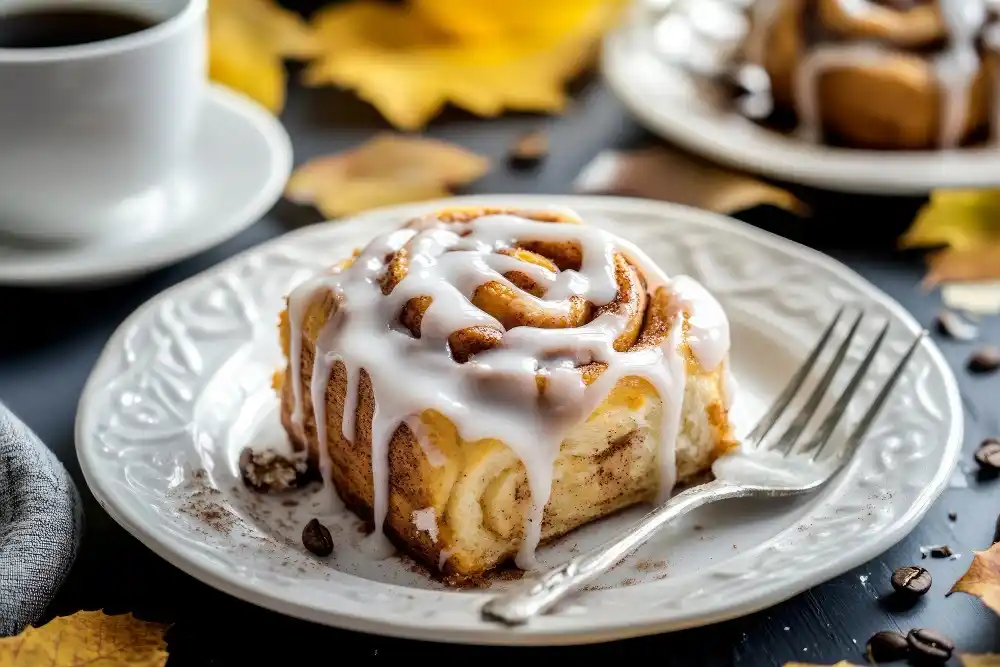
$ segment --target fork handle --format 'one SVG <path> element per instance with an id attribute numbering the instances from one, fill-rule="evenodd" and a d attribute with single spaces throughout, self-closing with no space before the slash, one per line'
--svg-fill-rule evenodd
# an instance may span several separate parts
<path id="1" fill-rule="evenodd" d="M 696 508 L 720 500 L 745 495 L 745 488 L 716 480 L 682 492 L 642 517 L 627 532 L 544 573 L 521 581 L 508 591 L 489 600 L 482 608 L 484 618 L 510 625 L 524 624 L 535 616 L 547 612 L 558 603 L 607 571 L 646 542 L 668 523 Z"/>

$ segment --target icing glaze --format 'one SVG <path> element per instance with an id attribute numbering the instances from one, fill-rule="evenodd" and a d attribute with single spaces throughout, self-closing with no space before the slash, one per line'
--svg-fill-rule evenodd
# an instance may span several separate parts
<path id="1" fill-rule="evenodd" d="M 325 391 L 336 362 L 344 364 L 348 384 L 342 436 L 350 441 L 359 436 L 355 416 L 362 372 L 369 377 L 375 404 L 371 427 L 374 533 L 368 538 L 373 556 L 392 553 L 382 531 L 389 500 L 388 447 L 396 428 L 408 424 L 433 466 L 445 463 L 444 455 L 429 443 L 418 415 L 433 409 L 453 422 L 463 440 L 501 439 L 524 463 L 531 502 L 516 563 L 523 569 L 532 569 L 553 479 L 554 463 L 566 432 L 589 417 L 623 377 L 638 376 L 652 383 L 663 403 L 659 456 L 661 497 L 670 493 L 676 480 L 674 444 L 679 431 L 687 368 L 680 350 L 684 328 L 675 324 L 660 345 L 621 352 L 613 346 L 628 324 L 628 316 L 609 308 L 582 326 L 547 328 L 520 325 L 509 329 L 470 301 L 477 288 L 494 280 L 514 290 L 517 296 L 514 306 L 556 325 L 568 321 L 579 298 L 599 307 L 614 302 L 619 292 L 614 259 L 619 252 L 645 275 L 648 294 L 661 285 L 673 292 L 671 307 L 688 313 L 688 345 L 704 369 L 711 370 L 724 363 L 729 347 L 729 326 L 720 304 L 691 277 L 668 278 L 639 248 L 597 227 L 536 221 L 518 215 L 491 214 L 465 222 L 444 222 L 434 217 L 376 238 L 344 269 L 317 276 L 296 288 L 288 298 L 294 427 L 302 433 L 304 412 L 300 370 L 303 320 L 310 303 L 325 291 L 337 302 L 336 312 L 317 334 L 309 400 L 314 407 L 323 476 L 329 482 Z M 575 243 L 581 250 L 580 270 L 554 271 L 498 252 L 529 242 Z M 449 335 L 470 327 L 486 327 L 502 333 L 501 345 L 478 353 L 460 364 L 450 354 Z M 399 321 L 406 304 L 415 297 L 432 298 L 420 321 L 418 338 Z M 393 255 L 404 249 L 408 262 L 406 275 L 385 295 L 380 282 Z M 517 287 L 503 275 L 514 270 L 529 276 L 544 292 L 540 298 Z M 596 361 L 608 366 L 591 385 L 585 384 L 578 368 Z M 547 379 L 542 401 L 535 376 Z"/>

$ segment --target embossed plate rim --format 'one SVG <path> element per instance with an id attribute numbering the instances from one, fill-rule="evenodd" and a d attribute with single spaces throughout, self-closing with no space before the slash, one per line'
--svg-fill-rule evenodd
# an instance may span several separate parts
<path id="1" fill-rule="evenodd" d="M 487 593 L 428 591 L 344 576 L 364 588 L 419 602 L 409 611 L 380 610 L 380 605 L 346 604 L 331 581 L 330 595 L 290 600 L 288 586 L 264 579 L 253 580 L 194 551 L 182 541 L 143 522 L 134 507 L 135 497 L 124 493 L 102 470 L 91 421 L 91 405 L 106 381 L 99 382 L 102 369 L 119 351 L 127 329 L 159 304 L 246 262 L 250 258 L 320 233 L 330 233 L 331 227 L 314 226 L 289 233 L 242 253 L 159 294 L 126 319 L 106 345 L 84 389 L 79 406 L 76 425 L 77 452 L 86 481 L 100 503 L 113 518 L 155 552 L 185 572 L 233 596 L 288 615 L 348 629 L 417 639 L 484 644 L 582 644 L 682 629 L 721 621 L 770 607 L 873 558 L 900 540 L 914 527 L 947 484 L 960 454 L 963 425 L 960 399 L 955 379 L 936 346 L 929 340 L 922 345 L 947 394 L 946 419 L 950 417 L 947 440 L 937 451 L 940 456 L 938 471 L 917 494 L 912 505 L 872 539 L 830 561 L 810 568 L 788 581 L 766 583 L 746 598 L 685 614 L 662 608 L 640 619 L 629 615 L 616 605 L 616 614 L 554 615 L 513 631 L 479 620 L 478 608 Z M 723 216 L 662 202 L 614 197 L 511 195 L 485 196 L 481 195 L 379 209 L 336 224 L 345 236 L 388 217 L 404 218 L 444 205 L 501 204 L 527 207 L 566 206 L 582 211 L 610 211 L 665 220 L 684 220 L 690 224 L 740 236 L 755 244 L 798 257 L 805 265 L 820 266 L 869 300 L 877 303 L 909 331 L 917 332 L 921 327 L 897 302 L 844 265 L 819 252 Z M 628 596 L 636 587 L 605 592 L 610 603 Z M 432 603 L 444 611 L 438 618 L 420 612 Z"/>

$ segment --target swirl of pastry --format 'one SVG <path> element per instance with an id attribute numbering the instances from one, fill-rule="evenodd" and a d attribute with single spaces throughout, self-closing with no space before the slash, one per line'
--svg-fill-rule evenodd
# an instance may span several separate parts
<path id="1" fill-rule="evenodd" d="M 428 565 L 459 577 L 477 576 L 514 555 L 520 568 L 532 568 L 537 544 L 618 509 L 670 492 L 677 480 L 689 480 L 734 445 L 728 419 L 727 377 L 728 325 L 720 305 L 690 278 L 667 279 L 637 248 L 565 211 L 524 211 L 478 207 L 450 209 L 417 219 L 375 240 L 347 264 L 303 284 L 291 294 L 281 321 L 282 344 L 289 362 L 281 387 L 283 424 L 298 448 L 307 449 L 346 504 L 376 526 L 372 543 L 383 547 L 382 534 Z"/>
<path id="2" fill-rule="evenodd" d="M 953 148 L 970 140 L 981 130 L 995 124 L 996 55 L 982 43 L 985 30 L 994 23 L 985 0 L 761 0 L 753 8 L 751 33 L 746 43 L 745 56 L 769 72 L 776 106 L 795 110 L 801 137 L 811 141 L 826 140 L 854 147 L 880 149 L 920 149 Z"/>

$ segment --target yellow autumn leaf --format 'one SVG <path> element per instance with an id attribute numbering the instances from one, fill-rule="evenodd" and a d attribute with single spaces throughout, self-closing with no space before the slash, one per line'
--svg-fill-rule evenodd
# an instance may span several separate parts
<path id="1" fill-rule="evenodd" d="M 901 247 L 913 248 L 947 246 L 956 250 L 967 250 L 980 248 L 984 245 L 1000 244 L 1000 190 L 947 190 L 932 193 L 929 202 L 922 207 L 912 225 L 900 239 Z"/>
<path id="2" fill-rule="evenodd" d="M 980 598 L 984 604 L 996 613 L 1000 615 L 1000 541 L 989 549 L 981 552 L 974 552 L 973 559 L 967 571 L 954 585 L 949 593 L 963 592 Z"/>
<path id="3" fill-rule="evenodd" d="M 99 611 L 81 611 L 70 616 L 58 617 L 38 628 L 28 628 L 19 635 L 0 639 L 0 667 L 81 667 L 85 665 L 96 667 L 161 667 L 166 664 L 167 656 L 164 634 L 167 629 L 165 625 L 140 621 L 130 614 L 109 616 Z"/>
<path id="4" fill-rule="evenodd" d="M 508 110 L 559 112 L 567 102 L 564 86 L 592 62 L 600 36 L 617 13 L 619 1 L 582 2 L 589 10 L 582 19 L 571 21 L 572 29 L 531 40 L 530 35 L 476 39 L 455 38 L 454 30 L 482 31 L 502 28 L 464 27 L 459 24 L 472 14 L 452 5 L 454 18 L 439 25 L 445 9 L 417 11 L 407 5 L 391 4 L 370 0 L 355 0 L 325 8 L 316 14 L 313 25 L 323 49 L 303 74 L 306 85 L 334 84 L 351 89 L 374 106 L 397 128 L 408 130 L 421 128 L 449 102 L 478 115 L 490 117 Z M 547 35 L 540 27 L 535 35 Z M 473 6 L 486 6 L 483 0 Z"/>
<path id="5" fill-rule="evenodd" d="M 595 9 L 608 0 L 521 0 L 463 0 L 460 9 L 456 9 L 455 0 L 410 0 L 416 12 L 457 39 L 472 42 L 501 39 L 514 40 L 549 41 L 567 36 L 580 28 Z"/>
<path id="6" fill-rule="evenodd" d="M 297 168 L 287 184 L 285 194 L 288 199 L 298 204 L 313 205 L 326 216 L 333 218 L 384 205 L 434 199 L 450 195 L 450 189 L 465 184 L 482 176 L 489 168 L 489 160 L 456 145 L 433 139 L 387 133 L 382 133 L 359 147 L 344 152 L 316 158 Z"/>
<path id="7" fill-rule="evenodd" d="M 298 14 L 280 7 L 272 0 L 210 0 L 208 16 L 209 44 L 209 75 L 213 80 L 245 93 L 276 114 L 284 107 L 287 83 L 283 59 L 306 59 L 318 52 L 318 43 L 310 27 Z"/>

